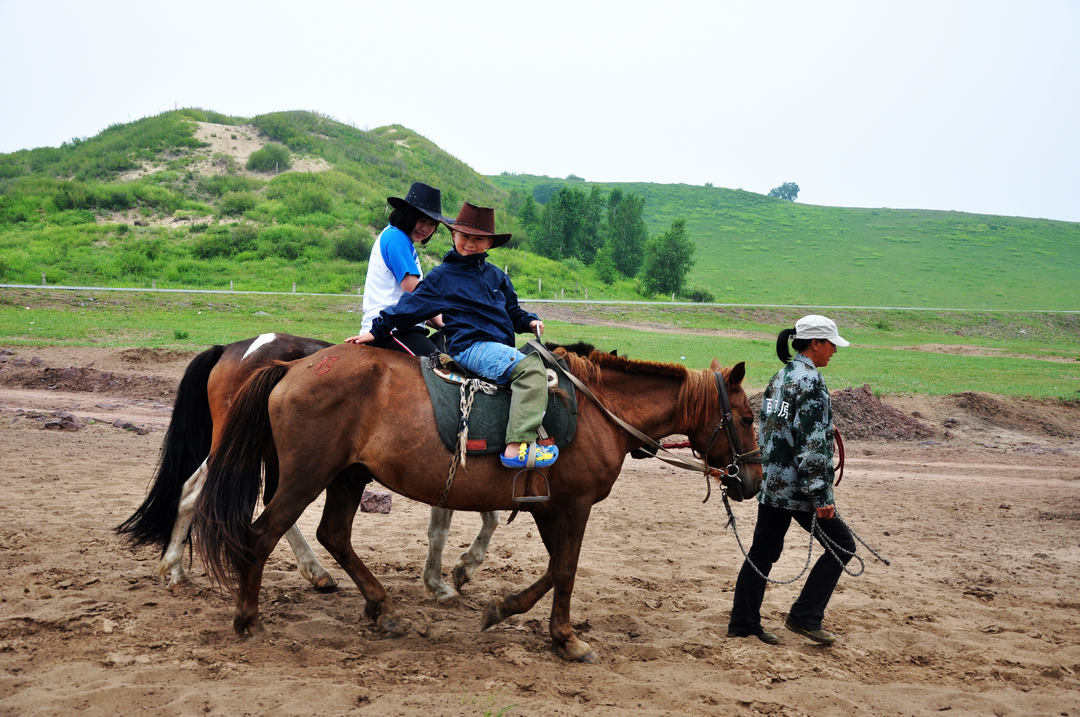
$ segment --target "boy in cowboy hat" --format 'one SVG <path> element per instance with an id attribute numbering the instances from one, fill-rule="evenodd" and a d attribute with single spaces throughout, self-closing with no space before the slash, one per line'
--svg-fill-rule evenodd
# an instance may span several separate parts
<path id="1" fill-rule="evenodd" d="M 536 432 L 542 423 L 547 403 L 546 373 L 540 358 L 534 354 L 526 356 L 515 348 L 514 333 L 543 332 L 544 326 L 538 316 L 521 308 L 509 277 L 497 267 L 486 262 L 488 249 L 506 244 L 512 235 L 495 233 L 493 208 L 478 207 L 466 202 L 454 221 L 446 223 L 452 234 L 454 247 L 412 292 L 401 297 L 397 304 L 382 311 L 366 333 L 348 340 L 353 343 L 368 343 L 388 335 L 395 327 L 408 326 L 442 313 L 447 350 L 456 363 L 478 375 L 511 388 L 511 403 L 506 435 L 507 445 L 499 460 L 508 468 L 543 467 L 554 463 L 558 456 L 557 446 L 541 446 L 536 443 Z"/>

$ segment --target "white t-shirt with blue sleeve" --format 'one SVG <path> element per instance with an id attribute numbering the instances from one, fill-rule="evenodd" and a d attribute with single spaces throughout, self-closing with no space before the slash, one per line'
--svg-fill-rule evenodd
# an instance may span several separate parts
<path id="1" fill-rule="evenodd" d="M 422 279 L 423 275 L 415 247 L 408 235 L 392 225 L 388 225 L 377 238 L 371 252 L 368 266 L 363 295 L 363 316 L 361 333 L 369 331 L 373 321 L 383 309 L 395 305 L 405 292 L 401 287 L 401 281 L 408 275 L 414 275 Z"/>

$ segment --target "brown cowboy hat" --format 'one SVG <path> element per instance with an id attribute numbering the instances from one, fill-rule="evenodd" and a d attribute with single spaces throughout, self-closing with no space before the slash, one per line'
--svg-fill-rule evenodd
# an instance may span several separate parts
<path id="1" fill-rule="evenodd" d="M 455 220 L 445 222 L 446 226 L 452 231 L 457 231 L 467 234 L 492 237 L 492 248 L 504 245 L 511 237 L 511 233 L 495 234 L 494 208 L 479 207 L 465 201 Z"/>

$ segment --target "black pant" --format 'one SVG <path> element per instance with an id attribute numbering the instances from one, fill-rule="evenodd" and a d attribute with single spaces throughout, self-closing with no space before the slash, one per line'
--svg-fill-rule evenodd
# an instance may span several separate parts
<path id="1" fill-rule="evenodd" d="M 389 337 L 371 342 L 370 346 L 394 350 L 401 352 L 406 352 L 406 348 L 413 354 L 419 357 L 427 357 L 438 350 L 436 346 L 428 336 L 427 331 L 417 326 L 411 326 L 397 331 Z"/>
<path id="2" fill-rule="evenodd" d="M 792 518 L 807 531 L 811 530 L 813 512 L 796 511 L 772 507 L 759 503 L 753 542 L 737 578 L 729 624 L 729 632 L 742 635 L 756 634 L 762 630 L 760 611 L 767 583 L 752 567 L 756 566 L 766 577 L 782 553 L 785 536 Z M 855 550 L 854 538 L 845 524 L 839 519 L 818 519 L 818 528 L 839 546 L 840 562 L 827 549 L 816 561 L 807 578 L 799 597 L 790 609 L 789 616 L 799 626 L 811 630 L 821 628 L 825 609 L 845 565 Z"/>

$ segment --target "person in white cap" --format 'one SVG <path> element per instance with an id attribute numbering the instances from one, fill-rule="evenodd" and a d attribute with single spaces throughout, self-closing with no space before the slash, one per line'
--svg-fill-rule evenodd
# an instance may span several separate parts
<path id="1" fill-rule="evenodd" d="M 784 538 L 792 519 L 809 532 L 816 516 L 818 529 L 835 545 L 839 561 L 828 549 L 818 558 L 785 621 L 787 629 L 824 645 L 834 644 L 836 636 L 822 627 L 824 612 L 846 562 L 854 555 L 855 541 L 846 524 L 836 517 L 833 494 L 833 419 L 829 393 L 819 369 L 826 366 L 839 347 L 846 347 L 850 343 L 839 335 L 835 322 L 821 315 L 807 315 L 798 320 L 794 328 L 785 329 L 777 336 L 776 353 L 785 366 L 773 376 L 764 394 L 759 415 L 759 441 L 762 451 L 763 477 L 753 541 L 736 581 L 728 637 L 755 636 L 769 644 L 776 644 L 780 638 L 762 628 L 760 610 L 770 570 L 782 553 Z M 788 341 L 797 353 L 793 359 L 788 348 Z"/>

